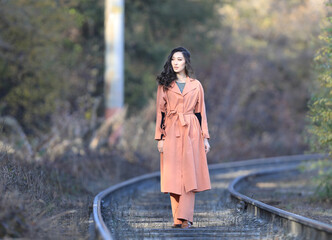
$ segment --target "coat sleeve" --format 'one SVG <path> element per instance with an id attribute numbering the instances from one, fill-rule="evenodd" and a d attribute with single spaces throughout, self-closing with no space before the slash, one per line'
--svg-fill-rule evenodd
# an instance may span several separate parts
<path id="1" fill-rule="evenodd" d="M 163 86 L 158 84 L 156 102 L 156 117 L 155 136 L 155 140 L 158 140 L 165 139 L 166 134 L 165 133 L 165 127 L 164 123 L 165 119 L 165 114 L 167 110 L 166 108 L 167 104 L 166 98 L 165 94 L 163 90 Z"/>
<path id="2" fill-rule="evenodd" d="M 202 85 L 199 81 L 199 94 L 197 102 L 195 106 L 195 113 L 200 113 L 201 126 L 202 136 L 205 138 L 209 139 L 210 137 L 208 127 L 207 117 L 206 112 L 204 96 L 204 90 Z"/>

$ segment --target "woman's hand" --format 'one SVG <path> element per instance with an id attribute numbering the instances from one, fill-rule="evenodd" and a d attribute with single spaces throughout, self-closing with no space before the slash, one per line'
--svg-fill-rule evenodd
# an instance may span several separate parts
<path id="1" fill-rule="evenodd" d="M 204 141 L 205 151 L 207 154 L 210 150 L 210 146 L 207 138 L 204 138 Z"/>
<path id="2" fill-rule="evenodd" d="M 163 148 L 164 140 L 159 140 L 158 143 L 158 150 L 161 154 L 163 152 Z"/>

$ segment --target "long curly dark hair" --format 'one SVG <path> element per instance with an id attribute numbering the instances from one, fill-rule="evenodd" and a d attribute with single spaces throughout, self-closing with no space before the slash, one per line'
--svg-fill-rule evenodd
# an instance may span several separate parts
<path id="1" fill-rule="evenodd" d="M 171 64 L 172 57 L 175 52 L 182 52 L 183 55 L 185 59 L 185 73 L 190 77 L 194 76 L 194 72 L 190 62 L 190 52 L 185 48 L 180 46 L 173 49 L 169 55 L 165 64 L 164 65 L 164 69 L 161 73 L 161 74 L 156 77 L 156 79 L 159 85 L 163 85 L 164 90 L 167 91 L 171 83 L 177 79 L 176 73 L 175 73 Z"/>

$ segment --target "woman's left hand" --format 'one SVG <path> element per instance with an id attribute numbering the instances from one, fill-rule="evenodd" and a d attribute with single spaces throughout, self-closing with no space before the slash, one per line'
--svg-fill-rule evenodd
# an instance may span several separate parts
<path id="1" fill-rule="evenodd" d="M 204 141 L 205 151 L 207 154 L 210 150 L 210 146 L 207 138 L 204 138 Z"/>

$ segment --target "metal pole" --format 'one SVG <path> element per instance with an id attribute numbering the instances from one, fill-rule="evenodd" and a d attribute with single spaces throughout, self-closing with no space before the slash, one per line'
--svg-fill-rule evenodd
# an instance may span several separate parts
<path id="1" fill-rule="evenodd" d="M 123 93 L 124 63 L 124 4 L 123 0 L 106 0 L 105 19 L 105 43 L 106 47 L 105 58 L 105 74 L 106 92 L 107 90 L 106 99 L 106 104 L 107 108 L 122 108 L 124 100 Z"/>
<path id="2" fill-rule="evenodd" d="M 104 76 L 105 86 L 105 118 L 109 118 L 122 109 L 124 105 L 124 0 L 105 0 L 105 72 Z M 117 138 L 122 130 L 121 129 L 115 129 L 110 137 L 109 142 L 111 145 Z"/>

